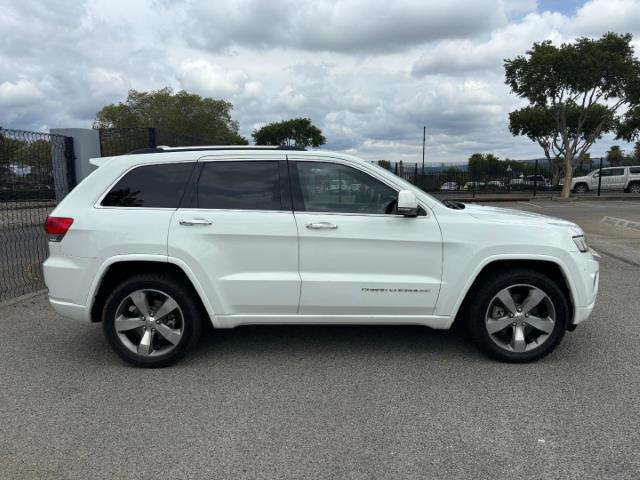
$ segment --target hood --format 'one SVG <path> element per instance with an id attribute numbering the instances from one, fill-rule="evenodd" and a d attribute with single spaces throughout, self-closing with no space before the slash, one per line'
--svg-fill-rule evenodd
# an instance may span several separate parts
<path id="1" fill-rule="evenodd" d="M 519 210 L 473 204 L 466 204 L 465 210 L 473 217 L 489 223 L 504 223 L 537 226 L 552 226 L 567 227 L 572 229 L 578 234 L 583 234 L 582 229 L 575 223 L 562 219 L 525 211 Z"/>

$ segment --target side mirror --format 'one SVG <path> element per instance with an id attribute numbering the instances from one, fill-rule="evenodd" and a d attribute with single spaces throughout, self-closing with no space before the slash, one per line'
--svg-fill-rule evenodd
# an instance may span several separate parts
<path id="1" fill-rule="evenodd" d="M 415 195 L 412 191 L 408 190 L 401 190 L 398 194 L 397 206 L 397 210 L 398 214 L 410 217 L 414 217 L 418 215 L 418 204 L 417 199 Z"/>

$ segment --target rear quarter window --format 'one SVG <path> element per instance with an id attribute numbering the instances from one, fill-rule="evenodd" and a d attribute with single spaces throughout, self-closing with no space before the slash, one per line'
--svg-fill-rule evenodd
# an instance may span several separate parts
<path id="1" fill-rule="evenodd" d="M 110 207 L 175 208 L 177 208 L 184 193 L 190 175 L 195 165 L 195 162 L 145 165 L 135 168 L 124 175 L 110 190 L 101 202 L 101 206 Z"/>
<path id="2" fill-rule="evenodd" d="M 630 174 L 640 174 L 640 167 L 630 167 Z"/>

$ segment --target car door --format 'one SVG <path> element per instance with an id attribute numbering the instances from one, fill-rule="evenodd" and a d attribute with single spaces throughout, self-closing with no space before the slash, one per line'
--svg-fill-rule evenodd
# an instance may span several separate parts
<path id="1" fill-rule="evenodd" d="M 431 315 L 434 311 L 441 281 L 442 257 L 441 231 L 433 214 L 424 208 L 418 217 L 411 218 L 396 214 L 394 208 L 398 191 L 381 176 L 343 160 L 289 155 L 295 217 L 298 225 L 299 234 L 301 290 L 299 314 L 349 316 L 364 315 L 363 321 L 373 321 L 372 315 L 388 317 Z M 330 188 L 336 183 L 348 185 L 345 189 Z"/>
<path id="2" fill-rule="evenodd" d="M 611 173 L 610 180 L 611 189 L 621 190 L 625 188 L 626 181 L 627 177 L 625 174 L 625 167 L 618 167 L 610 169 Z"/>
<path id="3" fill-rule="evenodd" d="M 197 277 L 210 301 L 216 315 L 253 315 L 296 314 L 298 306 L 300 287 L 297 229 L 292 211 L 287 169 L 285 157 L 280 155 L 264 159 L 237 157 L 200 159 L 192 188 L 171 221 L 168 250 L 170 256 L 185 262 Z"/>
<path id="4" fill-rule="evenodd" d="M 617 167 L 615 168 L 608 168 L 602 169 L 601 178 L 600 188 L 603 190 L 624 189 L 626 178 L 624 174 L 624 167 Z M 598 180 L 596 177 L 596 183 Z"/>

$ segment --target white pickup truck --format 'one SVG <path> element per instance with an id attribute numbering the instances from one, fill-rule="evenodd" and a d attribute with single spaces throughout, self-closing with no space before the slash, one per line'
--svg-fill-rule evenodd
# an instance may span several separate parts
<path id="1" fill-rule="evenodd" d="M 576 177 L 572 179 L 572 191 L 575 193 L 585 193 L 591 190 L 597 190 L 599 182 L 601 181 L 600 186 L 601 190 L 622 190 L 629 193 L 640 193 L 640 166 L 622 166 L 618 167 L 610 167 L 602 169 L 602 179 L 599 178 L 600 174 L 599 169 L 592 172 L 585 176 Z"/>

